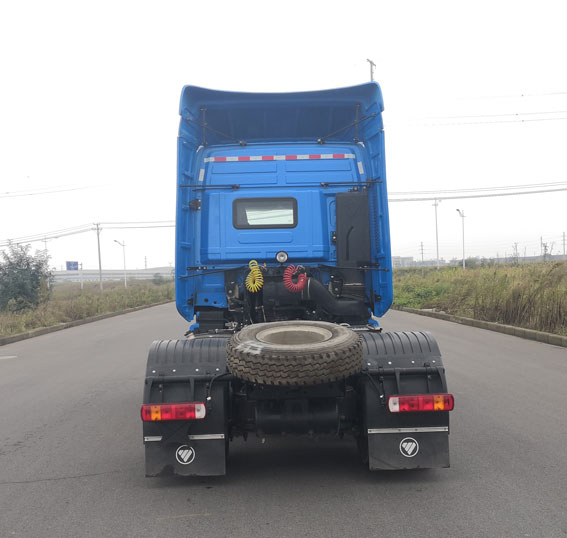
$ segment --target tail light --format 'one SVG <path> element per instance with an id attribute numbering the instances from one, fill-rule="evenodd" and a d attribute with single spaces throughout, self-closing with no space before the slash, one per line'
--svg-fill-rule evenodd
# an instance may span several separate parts
<path id="1" fill-rule="evenodd" d="M 192 403 L 157 404 L 144 404 L 141 408 L 141 417 L 144 422 L 180 420 L 195 420 L 204 419 L 206 415 L 206 408 L 205 403 L 198 402 Z"/>
<path id="2" fill-rule="evenodd" d="M 388 400 L 388 405 L 389 411 L 393 413 L 406 412 L 450 411 L 454 409 L 454 399 L 452 394 L 424 394 L 422 395 L 406 395 L 390 396 Z"/>

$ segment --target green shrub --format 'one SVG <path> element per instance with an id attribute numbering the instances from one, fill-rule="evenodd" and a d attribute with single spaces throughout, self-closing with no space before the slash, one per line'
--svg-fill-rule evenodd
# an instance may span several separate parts
<path id="1" fill-rule="evenodd" d="M 19 245 L 9 244 L 7 251 L 2 251 L 2 259 L 0 263 L 0 311 L 20 312 L 37 306 L 48 299 L 49 293 L 48 283 L 51 277 L 48 265 L 48 256 L 43 252 L 37 251 L 35 255 L 30 254 L 31 245 Z"/>

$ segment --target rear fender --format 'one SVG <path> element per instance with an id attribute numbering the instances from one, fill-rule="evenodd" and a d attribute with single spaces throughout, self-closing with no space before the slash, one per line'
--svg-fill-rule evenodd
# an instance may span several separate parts
<path id="1" fill-rule="evenodd" d="M 391 413 L 388 409 L 388 397 L 394 395 L 440 393 L 447 393 L 445 373 L 438 346 L 430 333 L 404 332 L 400 333 L 362 333 L 365 353 L 365 373 L 362 377 L 359 385 L 362 422 L 362 429 L 360 443 L 364 457 L 368 460 L 369 470 L 382 470 L 449 467 L 449 411 L 398 413 Z"/>
<path id="2" fill-rule="evenodd" d="M 226 474 L 226 464 L 228 441 L 228 383 L 219 376 L 226 373 L 226 338 L 215 337 L 186 340 L 154 342 L 149 352 L 146 378 L 144 388 L 144 403 L 205 402 L 207 407 L 205 419 L 184 421 L 143 422 L 146 476 L 156 476 L 170 473 L 187 476 L 209 476 Z"/>

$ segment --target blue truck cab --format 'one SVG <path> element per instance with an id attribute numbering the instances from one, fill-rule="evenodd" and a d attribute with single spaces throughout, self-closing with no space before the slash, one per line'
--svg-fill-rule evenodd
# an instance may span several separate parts
<path id="1" fill-rule="evenodd" d="M 412 331 L 384 332 L 376 320 L 387 312 L 393 297 L 381 92 L 376 82 L 348 88 L 297 93 L 246 93 L 215 91 L 192 86 L 182 88 L 178 152 L 176 235 L 176 303 L 178 311 L 190 324 L 185 338 L 154 341 L 148 355 L 142 409 L 146 475 L 224 475 L 227 470 L 229 442 L 239 438 L 293 435 L 355 437 L 362 460 L 370 470 L 449 467 L 449 412 L 453 407 L 453 396 L 448 393 L 439 347 L 430 333 Z"/>
<path id="2" fill-rule="evenodd" d="M 285 263 L 303 267 L 329 293 L 320 312 L 313 315 L 313 299 L 304 295 L 302 302 L 290 296 L 293 317 L 318 318 L 342 322 L 365 323 L 384 314 L 392 303 L 392 279 L 384 151 L 384 134 L 381 114 L 383 107 L 381 91 L 375 82 L 351 88 L 287 94 L 257 94 L 215 91 L 191 86 L 183 88 L 180 108 L 181 120 L 178 143 L 178 187 L 176 231 L 176 299 L 178 312 L 189 321 L 196 332 L 225 327 L 227 323 L 245 323 L 251 317 L 243 300 L 245 275 L 252 259 L 261 266 L 266 282 L 280 279 L 282 264 L 275 258 L 279 252 Z M 287 320 L 285 299 L 273 285 L 264 288 L 262 321 Z"/>

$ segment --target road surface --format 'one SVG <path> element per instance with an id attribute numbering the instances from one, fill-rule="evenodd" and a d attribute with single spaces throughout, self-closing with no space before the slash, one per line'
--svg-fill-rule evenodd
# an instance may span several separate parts
<path id="1" fill-rule="evenodd" d="M 387 330 L 431 330 L 438 338 L 447 369 L 449 388 L 457 400 L 451 427 L 452 468 L 441 470 L 369 473 L 359 462 L 352 440 L 269 439 L 264 446 L 254 439 L 232 443 L 229 476 L 212 478 L 144 478 L 143 455 L 139 409 L 147 350 L 152 339 L 181 337 L 187 325 L 169 304 L 0 347 L 0 537 L 140 538 L 191 537 L 281 538 L 410 537 L 567 537 L 567 353 L 566 349 L 401 312 L 390 312 L 382 322 Z"/>

